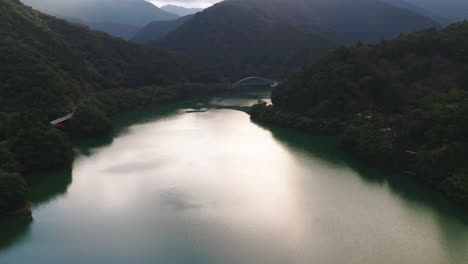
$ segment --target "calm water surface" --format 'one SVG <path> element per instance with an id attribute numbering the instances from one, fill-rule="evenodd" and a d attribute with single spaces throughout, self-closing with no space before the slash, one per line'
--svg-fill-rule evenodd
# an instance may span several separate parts
<path id="1" fill-rule="evenodd" d="M 36 205 L 32 213 L 33 221 L 24 217 L 4 220 L 0 224 L 0 264 L 42 263 L 55 264 L 111 263 L 224 264 L 336 264 L 340 263 L 355 264 L 377 263 L 382 264 L 468 264 L 468 215 L 436 194 L 403 176 L 391 175 L 364 166 L 339 150 L 335 139 L 309 136 L 289 130 L 261 126 L 250 121 L 246 113 L 228 109 L 215 109 L 202 113 L 186 113 L 186 109 L 206 106 L 207 101 L 222 107 L 246 106 L 268 94 L 256 92 L 201 100 L 125 114 L 114 120 L 118 131 L 112 140 L 97 139 L 74 144 L 77 157 L 71 169 L 37 177 L 42 180 L 32 180 L 32 195 Z"/>

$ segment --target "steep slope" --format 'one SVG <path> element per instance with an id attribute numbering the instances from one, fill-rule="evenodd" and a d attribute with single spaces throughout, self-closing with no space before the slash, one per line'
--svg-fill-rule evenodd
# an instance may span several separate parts
<path id="1" fill-rule="evenodd" d="M 175 14 L 181 16 L 185 16 L 194 14 L 203 10 L 204 9 L 198 8 L 186 8 L 174 5 L 164 5 L 166 6 L 162 6 L 161 9 L 167 12 Z"/>
<path id="2" fill-rule="evenodd" d="M 443 30 L 427 30 L 372 45 L 365 44 L 347 48 L 340 48 L 320 60 L 305 67 L 273 91 L 272 98 L 274 106 L 268 107 L 262 103 L 253 109 L 253 118 L 316 132 L 341 133 L 344 137 L 346 146 L 360 157 L 378 166 L 387 166 L 410 175 L 415 175 L 424 181 L 434 186 L 449 196 L 468 206 L 468 168 L 466 162 L 468 154 L 468 22 L 451 25 Z"/>
<path id="3" fill-rule="evenodd" d="M 177 29 L 155 44 L 160 46 L 182 52 L 212 65 L 235 79 L 247 75 L 263 75 L 273 77 L 282 77 L 309 59 L 315 58 L 325 53 L 337 44 L 319 34 L 303 32 L 290 25 L 277 20 L 268 18 L 256 9 L 242 7 L 228 1 L 216 5 L 196 14 L 192 18 Z"/>
<path id="4" fill-rule="evenodd" d="M 187 21 L 192 18 L 192 15 L 188 15 L 175 20 L 165 21 L 156 21 L 152 22 L 144 27 L 135 34 L 131 40 L 138 43 L 147 43 L 158 40 L 164 37 L 169 33 L 175 30 Z"/>

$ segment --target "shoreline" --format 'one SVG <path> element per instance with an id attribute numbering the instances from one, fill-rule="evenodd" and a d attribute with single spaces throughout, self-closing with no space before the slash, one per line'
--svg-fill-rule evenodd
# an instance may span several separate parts
<path id="1" fill-rule="evenodd" d="M 5 213 L 0 215 L 0 218 L 5 217 L 14 216 L 24 214 L 31 211 L 32 207 L 33 207 L 33 203 L 30 201 L 28 201 L 23 207 L 18 209 L 14 211 L 8 212 Z"/>
<path id="2" fill-rule="evenodd" d="M 282 110 L 279 108 L 272 105 L 263 104 L 260 102 L 251 107 L 248 113 L 253 121 L 279 127 L 297 130 L 312 135 L 335 136 L 339 137 L 343 135 L 339 127 L 328 127 L 317 121 L 299 114 Z M 407 174 L 407 171 L 403 171 L 396 169 L 400 164 L 396 163 L 396 164 L 386 166 L 377 159 L 373 161 L 364 157 L 351 148 L 345 146 L 347 145 L 342 141 L 341 145 L 344 150 L 361 161 L 371 166 L 383 171 L 393 172 L 401 174 Z M 422 185 L 426 186 L 432 190 L 444 196 L 448 201 L 461 208 L 468 211 L 468 204 L 463 200 L 458 199 L 440 187 L 435 184 L 425 180 L 421 177 L 418 177 L 417 174 L 411 174 L 414 179 Z M 392 157 L 398 161 L 399 160 L 395 157 Z"/>

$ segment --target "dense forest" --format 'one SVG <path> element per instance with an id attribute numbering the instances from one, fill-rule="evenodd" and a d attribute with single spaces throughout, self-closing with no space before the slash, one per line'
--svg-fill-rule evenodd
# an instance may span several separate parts
<path id="1" fill-rule="evenodd" d="M 342 136 L 344 147 L 376 166 L 384 166 L 417 178 L 425 182 L 459 202 L 468 206 L 468 95 L 468 22 L 462 22 L 448 26 L 444 30 L 429 29 L 375 44 L 359 43 L 355 46 L 338 48 L 325 57 L 304 67 L 272 91 L 272 105 L 268 106 L 263 101 L 252 108 L 252 118 L 258 120 L 301 129 L 315 133 L 338 134 Z"/>
<path id="2" fill-rule="evenodd" d="M 25 6 L 19 0 L 0 0 L 0 56 L 2 60 L 0 68 L 0 176 L 0 215 L 20 206 L 26 200 L 24 182 L 20 175 L 27 175 L 31 172 L 51 169 L 67 165 L 73 158 L 69 138 L 69 134 L 83 136 L 99 134 L 108 134 L 111 130 L 109 117 L 118 112 L 134 108 L 157 104 L 184 97 L 204 94 L 226 88 L 221 77 L 189 59 L 172 53 L 154 48 L 141 46 L 94 31 L 80 25 L 46 15 Z M 55 119 L 75 110 L 75 115 L 66 132 L 50 126 L 49 121 Z"/>

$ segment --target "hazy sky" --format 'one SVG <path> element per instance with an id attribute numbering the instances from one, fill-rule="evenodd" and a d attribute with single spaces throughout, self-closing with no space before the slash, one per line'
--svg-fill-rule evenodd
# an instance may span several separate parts
<path id="1" fill-rule="evenodd" d="M 146 0 L 155 4 L 160 7 L 165 5 L 170 4 L 187 7 L 190 8 L 205 8 L 210 6 L 214 4 L 215 3 L 222 1 L 223 0 Z"/>

